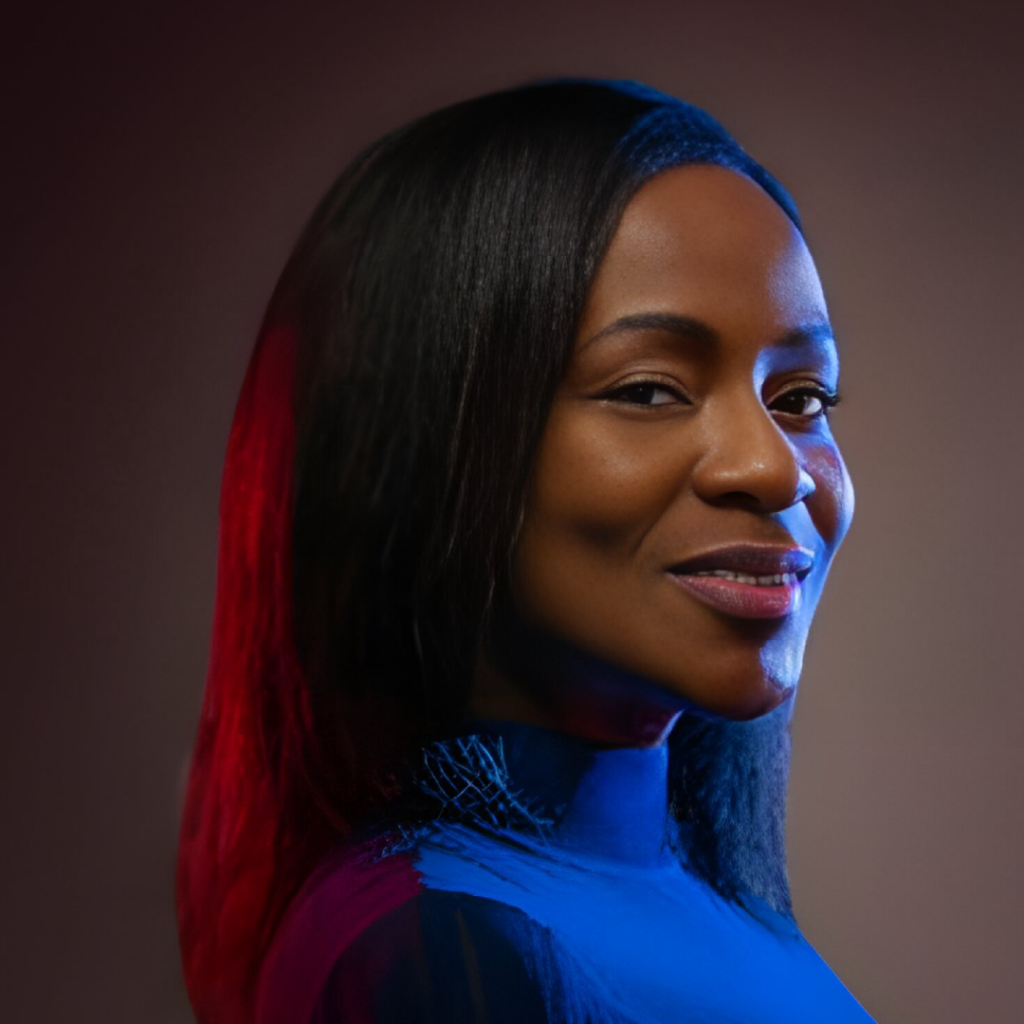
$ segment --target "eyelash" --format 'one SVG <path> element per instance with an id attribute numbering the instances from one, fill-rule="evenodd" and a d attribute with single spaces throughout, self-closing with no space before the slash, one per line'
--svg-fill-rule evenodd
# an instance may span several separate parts
<path id="1" fill-rule="evenodd" d="M 827 417 L 829 411 L 837 405 L 841 399 L 841 395 L 836 391 L 831 391 L 818 385 L 805 385 L 788 389 L 776 397 L 775 402 L 794 395 L 804 395 L 818 399 L 821 404 L 821 408 L 818 412 L 810 414 L 803 413 L 782 413 L 786 415 L 791 415 L 808 419 L 816 419 L 820 417 Z"/>
<path id="2" fill-rule="evenodd" d="M 633 402 L 626 400 L 624 396 L 639 389 L 651 389 L 668 393 L 673 395 L 674 399 L 688 405 L 692 403 L 677 389 L 657 379 L 636 379 L 626 384 L 618 386 L 598 397 L 616 401 L 621 401 L 633 406 L 650 407 L 672 403 Z"/>
<path id="3" fill-rule="evenodd" d="M 688 405 L 693 404 L 675 388 L 656 379 L 639 379 L 617 387 L 599 397 L 635 406 L 652 408 L 670 404 L 666 402 L 642 402 L 628 401 L 624 396 L 639 389 L 651 389 L 672 394 L 676 400 Z M 781 413 L 802 418 L 813 419 L 828 415 L 829 410 L 835 407 L 841 399 L 841 394 L 816 385 L 806 385 L 788 389 L 776 397 L 775 402 L 796 395 L 804 395 L 818 399 L 822 407 L 819 411 L 811 414 L 795 413 Z"/>

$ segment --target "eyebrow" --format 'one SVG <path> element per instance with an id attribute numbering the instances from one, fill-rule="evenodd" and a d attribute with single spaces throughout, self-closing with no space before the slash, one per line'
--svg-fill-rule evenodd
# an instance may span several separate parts
<path id="1" fill-rule="evenodd" d="M 720 335 L 714 328 L 699 319 L 679 314 L 648 312 L 642 312 L 621 317 L 601 329 L 584 343 L 583 348 L 610 335 L 634 331 L 649 330 L 666 331 L 710 349 L 720 344 Z M 816 342 L 835 341 L 833 329 L 827 321 L 814 321 L 791 328 L 773 341 L 770 346 L 785 348 L 797 347 Z"/>

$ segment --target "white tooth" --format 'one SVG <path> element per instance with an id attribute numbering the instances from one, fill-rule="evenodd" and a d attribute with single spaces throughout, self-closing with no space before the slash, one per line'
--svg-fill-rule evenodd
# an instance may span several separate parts
<path id="1" fill-rule="evenodd" d="M 725 579 L 749 585 L 769 586 L 776 585 L 793 585 L 800 582 L 796 573 L 785 573 L 754 576 L 723 569 L 714 570 L 699 570 L 691 574 L 698 576 L 706 576 Z"/>

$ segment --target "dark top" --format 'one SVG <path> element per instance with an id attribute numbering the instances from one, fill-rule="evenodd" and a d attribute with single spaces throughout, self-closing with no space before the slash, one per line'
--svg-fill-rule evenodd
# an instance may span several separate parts
<path id="1" fill-rule="evenodd" d="M 261 975 L 256 1024 L 397 1024 L 401 1022 L 555 1022 L 599 1024 L 870 1024 L 871 1019 L 787 917 L 751 897 L 746 910 L 721 897 L 689 871 L 667 842 L 667 747 L 598 749 L 567 735 L 521 724 L 480 722 L 472 735 L 438 746 L 421 778 L 422 788 L 437 800 L 435 820 L 416 829 L 394 828 L 338 851 L 311 876 L 284 918 Z"/>

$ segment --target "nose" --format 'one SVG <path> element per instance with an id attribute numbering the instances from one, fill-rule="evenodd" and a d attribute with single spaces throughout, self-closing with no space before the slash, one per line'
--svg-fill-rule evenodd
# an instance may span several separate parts
<path id="1" fill-rule="evenodd" d="M 692 471 L 692 485 L 702 499 L 712 504 L 732 504 L 763 512 L 776 512 L 795 505 L 813 493 L 817 485 L 802 464 L 799 451 L 760 401 L 752 397 L 740 403 L 734 401 L 724 405 L 707 425 L 708 447 Z"/>

